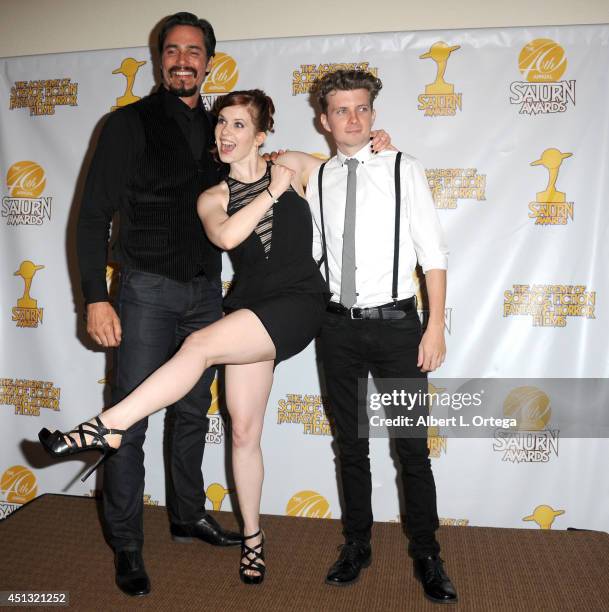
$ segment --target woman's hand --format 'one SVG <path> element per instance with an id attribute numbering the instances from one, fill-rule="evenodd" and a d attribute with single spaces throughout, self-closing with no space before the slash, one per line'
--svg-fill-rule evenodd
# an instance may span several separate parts
<path id="1" fill-rule="evenodd" d="M 268 188 L 274 198 L 277 198 L 288 189 L 294 179 L 295 173 L 294 171 L 287 167 L 279 164 L 276 164 L 271 167 L 271 181 Z"/>
<path id="2" fill-rule="evenodd" d="M 384 150 L 395 151 L 399 150 L 394 146 L 392 144 L 390 135 L 382 129 L 371 131 L 371 149 L 373 153 L 377 153 Z"/>
<path id="3" fill-rule="evenodd" d="M 278 151 L 267 152 L 263 154 L 262 153 L 262 157 L 266 162 L 271 161 L 275 164 L 279 156 L 283 155 L 287 151 L 284 149 L 279 149 Z"/>

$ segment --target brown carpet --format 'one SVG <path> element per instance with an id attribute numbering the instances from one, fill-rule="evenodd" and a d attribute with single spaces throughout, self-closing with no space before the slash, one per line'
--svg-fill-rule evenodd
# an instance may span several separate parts
<path id="1" fill-rule="evenodd" d="M 374 526 L 373 565 L 362 573 L 360 581 L 349 587 L 333 587 L 324 585 L 325 572 L 337 555 L 336 547 L 341 541 L 339 521 L 264 515 L 262 524 L 267 534 L 268 577 L 261 586 L 244 586 L 238 579 L 239 551 L 235 548 L 215 548 L 203 543 L 179 544 L 170 541 L 165 508 L 146 507 L 144 515 L 146 565 L 152 584 L 152 594 L 135 600 L 122 594 L 114 585 L 113 555 L 102 538 L 96 501 L 89 498 L 44 494 L 0 523 L 0 590 L 70 591 L 70 608 L 77 610 L 144 610 L 275 611 L 413 611 L 438 610 L 438 606 L 424 599 L 420 585 L 414 578 L 400 525 L 380 522 Z M 609 534 L 599 532 L 502 529 L 467 527 L 442 527 L 438 533 L 448 571 L 456 586 L 460 600 L 451 610 L 482 611 L 609 610 Z M 236 521 L 231 513 L 214 513 L 224 526 L 236 528 Z"/>

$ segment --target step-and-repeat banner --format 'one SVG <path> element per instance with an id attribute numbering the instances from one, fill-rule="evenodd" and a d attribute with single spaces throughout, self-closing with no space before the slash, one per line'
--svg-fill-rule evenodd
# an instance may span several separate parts
<path id="1" fill-rule="evenodd" d="M 384 82 L 377 104 L 377 126 L 387 130 L 398 148 L 422 160 L 451 252 L 445 321 L 448 357 L 434 377 L 516 379 L 504 398 L 503 413 L 520 417 L 518 430 L 476 439 L 449 438 L 441 428 L 430 428 L 429 442 L 438 492 L 439 513 L 445 524 L 564 529 L 568 526 L 609 531 L 608 439 L 566 437 L 552 418 L 552 405 L 560 399 L 543 378 L 609 378 L 609 326 L 607 317 L 609 242 L 609 105 L 609 25 L 415 32 L 228 42 L 222 43 L 201 95 L 208 107 L 217 96 L 236 89 L 263 88 L 276 103 L 276 132 L 268 140 L 268 150 L 290 148 L 328 156 L 329 144 L 317 125 L 309 91 L 315 78 L 337 67 L 358 67 L 372 72 Z M 74 242 L 75 224 L 83 178 L 101 119 L 111 111 L 145 96 L 153 88 L 155 66 L 146 47 L 0 59 L 0 335 L 0 517 L 44 492 L 95 495 L 101 475 L 81 484 L 82 460 L 49 461 L 36 442 L 40 427 L 67 429 L 97 412 L 107 403 L 112 360 L 85 340 Z M 266 415 L 263 443 L 266 472 L 261 510 L 266 513 L 338 518 L 341 514 L 332 442 L 313 346 L 278 367 Z M 203 465 L 209 508 L 229 510 L 236 504 L 227 465 L 229 449 L 228 426 L 216 386 Z M 395 467 L 386 438 L 371 440 L 374 519 L 396 522 L 401 514 Z M 146 504 L 165 504 L 161 411 L 151 419 L 146 444 Z M 586 421 L 587 404 L 572 405 L 574 418 Z M 232 272 L 226 259 L 223 278 L 227 285 Z"/>

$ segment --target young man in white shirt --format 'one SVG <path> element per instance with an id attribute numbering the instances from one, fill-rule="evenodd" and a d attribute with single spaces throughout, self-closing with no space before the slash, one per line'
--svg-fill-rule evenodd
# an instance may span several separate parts
<path id="1" fill-rule="evenodd" d="M 337 441 L 344 502 L 343 520 L 345 543 L 337 561 L 330 569 L 325 582 L 334 585 L 347 585 L 358 579 L 360 571 L 371 563 L 370 533 L 373 521 L 367 419 L 364 402 L 358 399 L 358 379 L 365 381 L 370 371 L 376 379 L 401 379 L 406 386 L 414 381 L 425 392 L 427 373 L 439 367 L 445 358 L 444 313 L 446 287 L 447 250 L 422 165 L 410 155 L 402 155 L 396 165 L 396 152 L 371 153 L 369 143 L 374 117 L 373 102 L 383 84 L 367 71 L 339 70 L 324 76 L 317 84 L 316 96 L 321 108 L 321 123 L 337 145 L 337 154 L 309 178 L 307 194 L 314 220 L 314 256 L 320 261 L 325 255 L 324 266 L 332 297 L 321 333 L 320 346 L 328 398 Z M 409 551 L 427 597 L 433 601 L 445 603 L 457 601 L 456 591 L 444 570 L 435 533 L 438 526 L 435 487 L 424 430 L 418 437 L 395 437 L 406 506 L 406 526 L 409 537 Z M 429 318 L 424 334 L 418 317 L 412 273 L 418 261 L 425 274 L 429 300 Z M 395 171 L 399 165 L 399 195 L 396 201 Z"/>

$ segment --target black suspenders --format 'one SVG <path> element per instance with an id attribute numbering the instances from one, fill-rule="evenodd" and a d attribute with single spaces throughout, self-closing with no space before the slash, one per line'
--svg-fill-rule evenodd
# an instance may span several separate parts
<path id="1" fill-rule="evenodd" d="M 324 168 L 327 162 L 323 162 L 319 168 L 318 181 L 318 190 L 320 209 L 321 237 L 322 235 L 322 258 L 318 265 L 324 264 L 326 283 L 329 288 L 329 269 L 325 233 L 325 226 L 323 213 L 322 190 L 322 180 Z"/>
<path id="2" fill-rule="evenodd" d="M 400 162 L 402 153 L 398 152 L 396 156 L 394 173 L 395 185 L 395 220 L 394 243 L 393 279 L 392 286 L 392 298 L 394 302 L 397 301 L 398 291 L 398 278 L 399 256 L 400 221 L 401 184 L 400 177 Z"/>
<path id="3" fill-rule="evenodd" d="M 401 183 L 400 176 L 400 162 L 402 153 L 398 152 L 396 156 L 394 173 L 395 185 L 395 213 L 394 246 L 393 271 L 392 288 L 392 297 L 393 301 L 397 301 L 398 291 L 399 250 L 400 224 Z M 325 233 L 325 226 L 323 213 L 322 180 L 324 168 L 327 162 L 325 162 L 319 167 L 318 182 L 318 190 L 320 209 L 320 216 L 322 243 L 322 258 L 318 263 L 318 265 L 324 264 L 326 282 L 329 286 L 329 269 L 326 242 Z"/>

